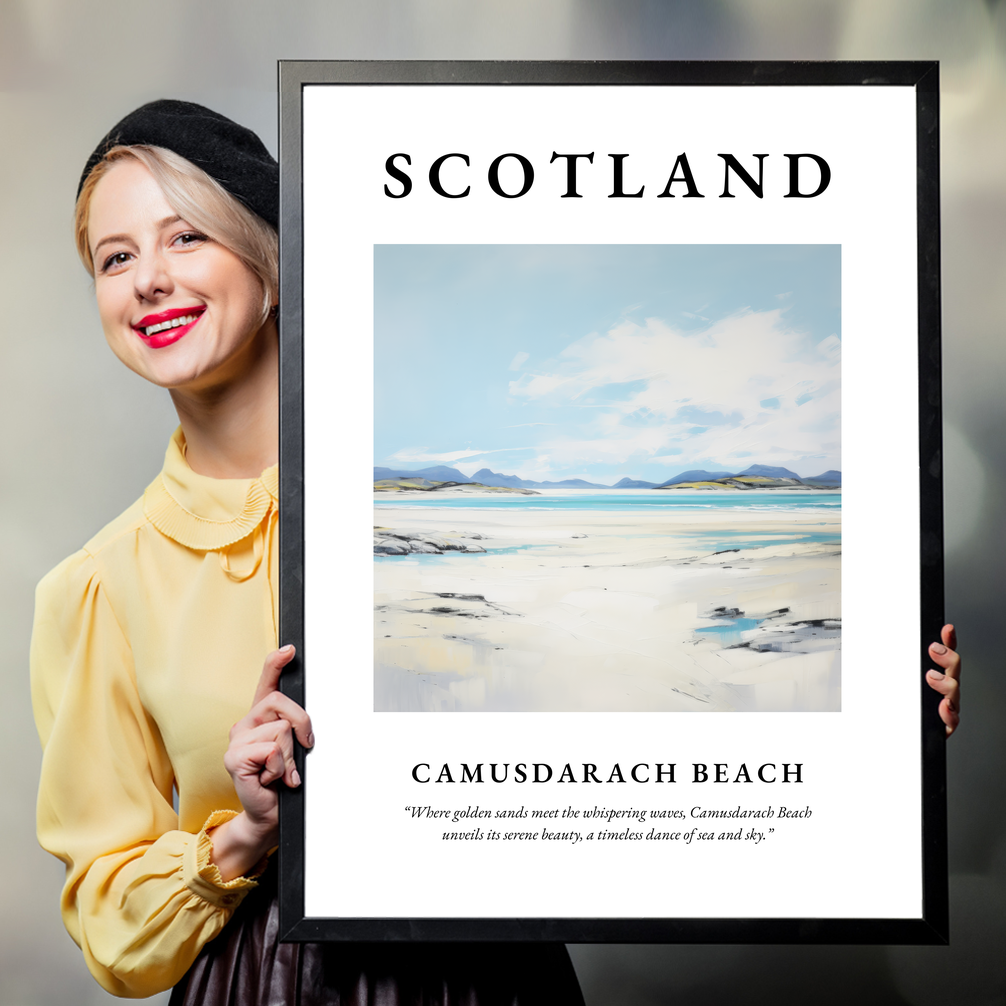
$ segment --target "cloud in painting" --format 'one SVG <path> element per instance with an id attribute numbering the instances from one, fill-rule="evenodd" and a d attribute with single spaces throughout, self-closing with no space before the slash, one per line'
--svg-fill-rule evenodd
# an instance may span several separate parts
<path id="1" fill-rule="evenodd" d="M 557 465 L 621 464 L 666 458 L 705 459 L 732 469 L 741 458 L 770 455 L 778 460 L 821 456 L 823 441 L 836 445 L 840 436 L 840 340 L 833 335 L 817 340 L 787 323 L 784 309 L 737 312 L 697 331 L 679 329 L 658 318 L 621 322 L 603 334 L 594 333 L 574 341 L 547 364 L 508 383 L 512 401 L 591 411 L 538 447 Z"/>
<path id="2" fill-rule="evenodd" d="M 404 463 L 447 463 L 460 461 L 467 458 L 474 458 L 480 455 L 495 453 L 505 451 L 522 450 L 518 448 L 502 448 L 494 450 L 485 450 L 480 448 L 438 452 L 429 450 L 429 448 L 403 448 L 387 456 L 386 460 Z"/>

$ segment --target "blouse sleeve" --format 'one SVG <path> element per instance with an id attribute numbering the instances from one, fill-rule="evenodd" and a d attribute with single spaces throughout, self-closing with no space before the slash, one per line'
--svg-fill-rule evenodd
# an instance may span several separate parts
<path id="1" fill-rule="evenodd" d="M 64 862 L 67 871 L 60 904 L 66 929 L 82 949 L 90 971 L 105 990 L 122 997 L 146 997 L 171 987 L 181 979 L 204 944 L 216 937 L 254 882 L 246 877 L 224 882 L 210 859 L 211 843 L 206 831 L 235 815 L 232 810 L 214 813 L 197 835 L 180 831 L 172 802 L 173 771 L 156 726 L 139 700 L 130 647 L 100 585 L 93 558 L 85 551 L 68 558 L 38 585 L 31 651 L 32 695 L 35 717 L 44 751 L 37 811 L 38 836 L 41 846 Z"/>

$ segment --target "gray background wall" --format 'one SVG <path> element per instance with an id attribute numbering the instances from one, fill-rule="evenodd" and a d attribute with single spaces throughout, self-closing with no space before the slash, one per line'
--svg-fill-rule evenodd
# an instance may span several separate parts
<path id="1" fill-rule="evenodd" d="M 26 666 L 34 584 L 42 574 L 138 496 L 158 468 L 174 419 L 167 396 L 127 373 L 104 346 L 88 280 L 74 256 L 69 225 L 78 172 L 96 140 L 124 113 L 147 99 L 171 96 L 201 101 L 255 128 L 276 149 L 275 62 L 278 58 L 498 58 L 941 59 L 943 98 L 943 231 L 948 569 L 948 617 L 959 625 L 967 663 L 964 726 L 949 748 L 953 945 L 949 948 L 573 947 L 588 1004 L 780 1003 L 989 1004 L 1006 1002 L 1006 793 L 1003 731 L 1006 685 L 999 665 L 1003 553 L 1006 537 L 999 501 L 1006 486 L 1005 347 L 1000 332 L 1006 300 L 1006 4 L 993 0 L 616 0 L 164 0 L 4 0 L 0 5 L 0 305 L 0 562 L 0 680 L 5 711 L 0 734 L 3 827 L 0 831 L 0 1006 L 100 1003 L 109 998 L 92 982 L 58 918 L 60 867 L 35 846 L 32 817 L 39 753 L 30 713 Z M 846 666 L 857 673 L 883 673 L 867 653 L 845 653 Z"/>

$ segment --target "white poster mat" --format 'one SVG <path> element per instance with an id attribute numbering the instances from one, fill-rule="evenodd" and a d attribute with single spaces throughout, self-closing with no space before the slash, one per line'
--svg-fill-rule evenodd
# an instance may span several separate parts
<path id="1" fill-rule="evenodd" d="M 305 372 L 305 637 L 307 701 L 319 743 L 308 759 L 305 904 L 308 917 L 920 918 L 922 913 L 921 794 L 917 639 L 919 634 L 915 96 L 913 87 L 680 87 L 306 86 L 303 101 Z M 372 474 L 374 245 L 388 243 L 839 244 L 842 258 L 843 414 L 843 653 L 840 713 L 378 713 L 373 710 Z M 412 817 L 415 805 L 444 809 L 573 809 L 811 808 L 810 817 L 727 823 L 765 833 L 765 840 L 648 842 L 443 841 L 445 823 Z M 537 762 L 554 766 L 596 764 L 603 779 L 613 765 L 676 763 L 676 781 L 597 785 L 416 783 L 414 765 L 449 766 Z M 758 766 L 801 764 L 801 783 L 694 784 L 692 763 Z M 485 179 L 489 163 L 506 152 L 520 152 L 535 165 L 535 184 L 522 199 L 500 199 Z M 829 190 L 817 199 L 788 199 L 788 153 L 819 153 L 833 170 Z M 734 153 L 753 173 L 755 153 L 767 153 L 762 200 L 734 178 L 735 199 L 721 199 L 722 153 Z M 657 199 L 680 153 L 685 151 L 704 199 Z M 454 158 L 444 168 L 445 185 L 472 190 L 465 199 L 446 199 L 430 190 L 429 164 L 449 151 L 467 153 L 471 168 Z M 577 199 L 565 199 L 565 161 L 548 165 L 552 152 L 596 152 L 593 165 L 580 161 Z M 414 188 L 407 199 L 388 198 L 402 187 L 384 169 L 389 155 L 407 151 Z M 625 153 L 625 192 L 647 186 L 643 199 L 613 199 L 610 153 Z M 687 819 L 680 831 L 722 831 L 725 823 Z M 453 830 L 486 823 L 463 817 Z M 625 821 L 593 823 L 622 831 Z"/>

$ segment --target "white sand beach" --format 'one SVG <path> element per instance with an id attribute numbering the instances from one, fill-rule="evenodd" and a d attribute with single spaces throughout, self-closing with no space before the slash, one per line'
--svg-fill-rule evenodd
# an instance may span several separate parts
<path id="1" fill-rule="evenodd" d="M 840 709 L 840 520 L 837 510 L 808 509 L 770 513 L 749 509 L 631 511 L 406 507 L 382 498 L 375 514 L 375 540 L 439 539 L 487 551 L 375 556 L 375 708 L 379 710 L 492 711 L 823 711 Z"/>

